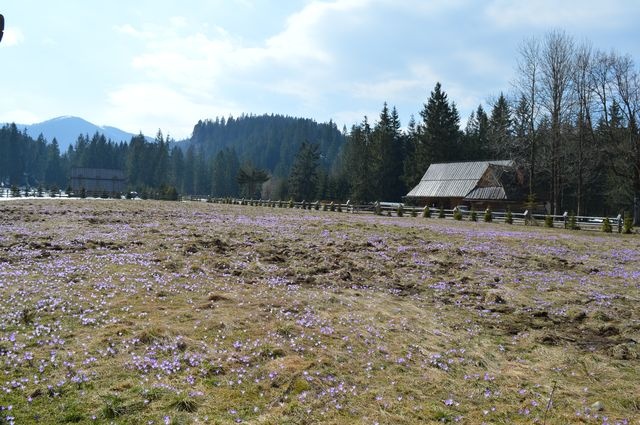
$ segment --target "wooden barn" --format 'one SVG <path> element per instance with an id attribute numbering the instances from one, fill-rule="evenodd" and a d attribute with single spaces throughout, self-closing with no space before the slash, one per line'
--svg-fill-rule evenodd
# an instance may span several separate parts
<path id="1" fill-rule="evenodd" d="M 123 170 L 119 169 L 83 168 L 73 168 L 71 171 L 70 186 L 73 192 L 78 195 L 83 189 L 87 196 L 102 196 L 106 194 L 111 197 L 119 196 L 126 190 L 126 178 Z"/>
<path id="2" fill-rule="evenodd" d="M 512 209 L 518 208 L 523 204 L 526 198 L 526 176 L 523 170 L 516 167 L 514 162 L 510 160 L 498 160 L 494 161 L 484 161 L 431 164 L 419 183 L 405 197 L 407 201 L 412 203 L 450 209 L 460 205 L 464 205 L 480 210 L 490 207 L 495 210 L 504 210 L 510 205 Z"/>

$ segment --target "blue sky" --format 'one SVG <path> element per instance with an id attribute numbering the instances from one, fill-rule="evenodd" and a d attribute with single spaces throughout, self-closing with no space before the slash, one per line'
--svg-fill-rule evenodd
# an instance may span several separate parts
<path id="1" fill-rule="evenodd" d="M 246 113 L 276 113 L 327 121 L 332 118 L 340 127 L 361 121 L 365 114 L 374 122 L 385 101 L 397 107 L 404 126 L 412 113 L 417 116 L 437 80 L 457 106 L 463 119 L 480 104 L 488 105 L 501 91 L 509 92 L 514 76 L 518 47 L 526 37 L 541 36 L 553 29 L 564 30 L 578 42 L 587 39 L 597 48 L 631 55 L 637 63 L 640 59 L 640 0 L 577 1 L 533 0 L 325 0 L 321 1 L 211 0 L 168 1 L 159 0 L 113 1 L 68 0 L 55 2 L 43 0 L 17 0 L 0 3 L 6 22 L 5 36 L 0 45 L 0 122 L 34 123 L 62 115 L 80 116 L 99 125 L 111 125 L 132 132 L 154 136 L 158 129 L 178 140 L 189 136 L 197 120 Z"/>

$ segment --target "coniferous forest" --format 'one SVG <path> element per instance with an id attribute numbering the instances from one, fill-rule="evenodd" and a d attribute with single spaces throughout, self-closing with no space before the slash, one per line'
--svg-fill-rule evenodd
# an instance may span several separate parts
<path id="1" fill-rule="evenodd" d="M 116 168 L 125 170 L 129 190 L 147 194 L 169 186 L 181 194 L 221 197 L 234 196 L 305 200 L 398 201 L 416 184 L 431 163 L 478 160 L 513 159 L 527 170 L 530 201 L 551 203 L 553 214 L 571 210 L 579 214 L 613 214 L 623 210 L 633 211 L 636 223 L 640 220 L 640 74 L 633 58 L 623 54 L 594 49 L 589 42 L 578 42 L 562 31 L 553 31 L 540 38 L 531 38 L 522 42 L 516 56 L 513 86 L 485 104 L 480 104 L 461 127 L 461 118 L 454 99 L 450 99 L 440 83 L 435 84 L 418 113 L 406 123 L 400 123 L 398 111 L 385 103 L 377 117 L 364 117 L 350 128 L 338 129 L 335 123 L 318 123 L 310 119 L 273 115 L 247 115 L 198 121 L 189 140 L 177 142 L 159 132 L 152 143 L 139 134 L 127 143 L 115 143 L 99 135 L 79 135 L 76 143 L 65 152 L 60 152 L 57 140 L 33 139 L 12 124 L 0 128 L 0 181 L 6 185 L 39 185 L 62 188 L 68 186 L 70 169 L 75 167 Z"/>

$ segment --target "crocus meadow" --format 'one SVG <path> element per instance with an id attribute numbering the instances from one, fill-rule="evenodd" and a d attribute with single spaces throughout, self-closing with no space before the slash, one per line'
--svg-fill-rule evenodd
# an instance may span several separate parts
<path id="1" fill-rule="evenodd" d="M 545 423 L 628 424 L 640 418 L 640 308 L 640 239 L 636 236 L 414 217 L 390 217 L 322 211 L 187 202 L 56 200 L 19 200 L 0 203 L 0 423 L 100 423 L 137 424 L 238 423 L 283 424 Z"/>

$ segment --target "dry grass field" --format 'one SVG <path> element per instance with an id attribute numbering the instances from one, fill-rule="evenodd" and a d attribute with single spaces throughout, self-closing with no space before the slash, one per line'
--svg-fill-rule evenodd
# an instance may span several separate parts
<path id="1" fill-rule="evenodd" d="M 20 200 L 0 203 L 0 423 L 233 424 L 413 424 L 420 423 L 505 424 L 640 424 L 640 240 L 639 236 L 407 217 L 380 217 L 372 215 L 200 203 L 82 200 Z"/>

